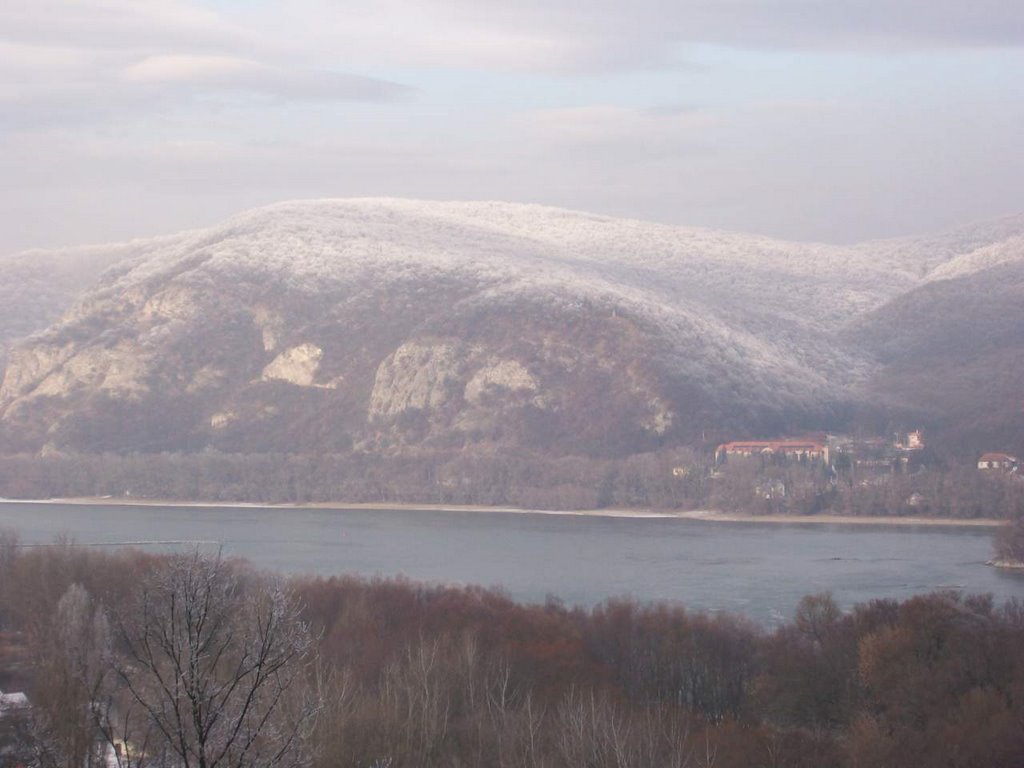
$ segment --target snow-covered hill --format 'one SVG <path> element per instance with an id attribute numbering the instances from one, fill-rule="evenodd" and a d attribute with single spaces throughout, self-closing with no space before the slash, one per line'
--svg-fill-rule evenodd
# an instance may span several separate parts
<path id="1" fill-rule="evenodd" d="M 526 205 L 361 199 L 285 203 L 240 214 L 218 226 L 162 238 L 76 252 L 110 267 L 57 322 L 44 328 L 17 326 L 1 317 L 6 335 L 40 330 L 12 353 L 0 392 L 0 410 L 7 449 L 188 450 L 210 446 L 238 450 L 412 450 L 435 444 L 514 444 L 563 451 L 624 453 L 688 439 L 706 428 L 752 433 L 828 424 L 863 397 L 877 369 L 870 344 L 850 343 L 850 326 L 929 281 L 1019 259 L 1024 216 L 928 239 L 878 242 L 854 247 L 802 244 Z M 72 261 L 74 253 L 37 255 L 36 259 Z"/>
<path id="2" fill-rule="evenodd" d="M 1021 239 L 1024 235 L 1024 213 L 990 220 L 956 228 L 942 234 L 867 242 L 855 248 L 879 268 L 887 268 L 915 281 L 931 281 L 965 273 L 984 266 L 984 261 L 996 259 L 1003 261 L 1024 260 L 1024 253 L 1020 249 Z"/>

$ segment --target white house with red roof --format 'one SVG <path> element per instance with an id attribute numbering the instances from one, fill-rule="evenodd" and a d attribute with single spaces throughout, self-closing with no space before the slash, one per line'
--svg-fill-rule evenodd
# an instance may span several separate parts
<path id="1" fill-rule="evenodd" d="M 987 452 L 982 454 L 978 461 L 978 470 L 985 470 L 1014 471 L 1019 467 L 1019 460 L 1014 456 L 1005 453 L 997 452 Z"/>

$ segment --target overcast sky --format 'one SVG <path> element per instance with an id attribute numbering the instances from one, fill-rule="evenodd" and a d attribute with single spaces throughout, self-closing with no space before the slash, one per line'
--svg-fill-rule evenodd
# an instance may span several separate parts
<path id="1" fill-rule="evenodd" d="M 122 239 L 209 224 L 241 209 L 292 198 L 378 196 L 535 202 L 640 218 L 836 242 L 931 231 L 1024 209 L 1024 2 L 1017 0 L 367 0 L 0 0 L 0 254 L 27 248 Z"/>

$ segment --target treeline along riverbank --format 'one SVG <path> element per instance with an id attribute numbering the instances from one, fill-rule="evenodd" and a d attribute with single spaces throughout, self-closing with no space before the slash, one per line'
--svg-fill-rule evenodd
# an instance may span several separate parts
<path id="1" fill-rule="evenodd" d="M 1016 519 L 1024 515 L 1024 480 L 1016 474 L 984 473 L 972 466 L 940 462 L 908 472 L 891 473 L 860 480 L 841 472 L 834 475 L 825 465 L 786 461 L 733 460 L 717 467 L 714 456 L 688 447 L 621 458 L 578 456 L 554 457 L 516 450 L 433 453 L 429 455 L 325 454 L 158 453 L 154 454 L 0 455 L 0 497 L 28 499 L 92 497 L 271 504 L 325 502 L 507 506 L 552 510 L 626 508 L 679 509 L 716 509 L 747 514 L 835 514 L 870 517 L 913 516 Z"/>
<path id="2" fill-rule="evenodd" d="M 26 549 L 8 534 L 0 547 L 0 691 L 25 690 L 33 704 L 20 729 L 5 729 L 6 750 L 28 750 L 42 765 L 77 764 L 107 738 L 136 756 L 138 766 L 179 749 L 242 749 L 216 726 L 198 737 L 189 718 L 181 719 L 178 747 L 153 725 L 179 705 L 192 708 L 196 702 L 161 693 L 158 674 L 185 675 L 184 690 L 225 692 L 256 657 L 279 664 L 274 685 L 243 674 L 235 687 L 258 692 L 245 712 L 232 696 L 209 700 L 224 722 L 239 723 L 263 757 L 231 764 L 343 766 L 703 766 L 935 766 L 1009 768 L 1024 762 L 1024 606 L 1015 600 L 999 606 L 987 597 L 938 592 L 903 601 L 875 600 L 843 613 L 827 594 L 805 597 L 790 620 L 771 630 L 734 615 L 690 612 L 684 606 L 611 600 L 590 609 L 519 604 L 494 589 L 429 587 L 404 581 L 349 578 L 285 578 L 202 554 L 154 556 L 129 551 L 112 554 L 66 545 Z M 196 668 L 180 663 L 192 647 L 219 648 L 218 662 L 206 655 Z"/>

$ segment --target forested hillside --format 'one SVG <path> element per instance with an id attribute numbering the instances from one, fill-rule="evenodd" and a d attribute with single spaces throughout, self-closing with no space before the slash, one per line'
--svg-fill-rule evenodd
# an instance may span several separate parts
<path id="1" fill-rule="evenodd" d="M 850 327 L 849 337 L 869 351 L 878 363 L 866 391 L 908 412 L 931 427 L 936 441 L 968 457 L 996 447 L 1024 454 L 1024 258 L 1024 245 L 1018 239 L 1011 250 L 995 263 L 977 262 L 969 272 L 953 261 L 946 270 L 936 270 L 937 278 L 859 319 Z"/>

